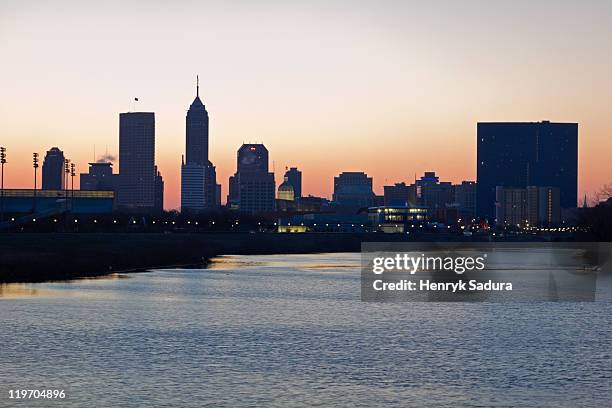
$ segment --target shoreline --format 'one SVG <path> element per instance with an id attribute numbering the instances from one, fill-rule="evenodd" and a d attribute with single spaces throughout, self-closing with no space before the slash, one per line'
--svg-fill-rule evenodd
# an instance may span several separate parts
<path id="1" fill-rule="evenodd" d="M 205 233 L 0 233 L 0 283 L 30 283 L 67 280 L 103 276 L 115 273 L 134 273 L 180 266 L 205 267 L 212 257 L 224 255 L 255 255 L 360 252 L 362 242 L 441 242 L 484 242 L 486 237 L 464 237 L 450 234 L 420 235 L 353 233 L 292 233 L 210 232 Z"/>
<path id="2" fill-rule="evenodd" d="M 63 281 L 80 278 L 96 277 L 117 273 L 134 273 L 149 270 L 181 266 L 204 267 L 212 257 L 223 255 L 257 255 L 329 252 L 360 252 L 361 242 L 374 240 L 393 241 L 405 240 L 404 236 L 326 233 L 283 234 L 272 233 L 65 233 L 0 233 L 0 283 L 29 283 L 53 281 Z"/>

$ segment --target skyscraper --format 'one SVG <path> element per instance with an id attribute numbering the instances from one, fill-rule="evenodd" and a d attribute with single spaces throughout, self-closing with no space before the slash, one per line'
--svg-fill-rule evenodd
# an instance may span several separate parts
<path id="1" fill-rule="evenodd" d="M 291 167 L 290 169 L 286 171 L 284 176 L 289 184 L 293 187 L 294 195 L 294 199 L 299 199 L 302 195 L 302 172 L 295 167 Z"/>
<path id="2" fill-rule="evenodd" d="M 237 171 L 242 174 L 251 173 L 268 173 L 269 169 L 269 153 L 266 147 L 262 144 L 243 144 L 237 152 Z"/>
<path id="3" fill-rule="evenodd" d="M 196 89 L 196 97 L 190 106 L 186 116 L 186 144 L 185 159 L 182 163 L 181 172 L 181 211 L 201 211 L 217 207 L 217 194 L 216 169 L 208 158 L 209 142 L 209 115 L 199 96 L 199 78 L 197 78 Z"/>
<path id="4" fill-rule="evenodd" d="M 62 190 L 64 187 L 64 160 L 65 160 L 63 152 L 57 147 L 53 147 L 46 152 L 42 167 L 42 190 Z"/>
<path id="5" fill-rule="evenodd" d="M 157 213 L 162 213 L 164 204 L 164 183 L 163 178 L 160 172 L 155 165 L 155 173 L 154 186 L 155 190 L 154 203 L 154 211 Z"/>
<path id="6" fill-rule="evenodd" d="M 496 186 L 523 188 L 530 186 L 539 186 L 558 187 L 560 191 L 560 204 L 562 208 L 576 207 L 577 199 L 578 123 L 554 123 L 544 121 L 532 123 L 478 123 L 477 136 L 477 215 L 492 220 L 495 214 Z"/>
<path id="7" fill-rule="evenodd" d="M 186 116 L 186 164 L 197 164 L 204 165 L 208 164 L 209 130 L 209 115 L 204 105 L 199 96 L 199 77 L 196 78 L 196 96 L 190 106 Z"/>
<path id="8" fill-rule="evenodd" d="M 155 204 L 155 179 L 156 175 L 155 162 L 155 118 L 153 112 L 132 112 L 120 114 L 119 145 L 119 179 L 117 193 L 117 205 L 120 209 L 134 211 L 153 211 Z"/>
<path id="9" fill-rule="evenodd" d="M 237 172 L 229 180 L 229 184 L 228 205 L 233 208 L 252 213 L 270 211 L 274 210 L 275 198 L 275 186 L 274 173 L 268 172 L 268 151 L 263 144 L 243 144 L 238 151 L 237 156 Z"/>

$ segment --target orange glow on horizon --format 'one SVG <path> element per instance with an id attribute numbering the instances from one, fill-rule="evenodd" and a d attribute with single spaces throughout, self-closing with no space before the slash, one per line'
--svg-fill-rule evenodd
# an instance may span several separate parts
<path id="1" fill-rule="evenodd" d="M 270 168 L 274 167 L 277 186 L 281 183 L 285 166 L 298 167 L 303 173 L 303 194 L 331 197 L 334 177 L 343 171 L 363 171 L 374 178 L 375 193 L 382 194 L 382 185 L 403 181 L 410 184 L 425 171 L 434 171 L 445 181 L 476 180 L 476 124 L 480 121 L 550 121 L 579 123 L 579 202 L 612 181 L 612 123 L 609 119 L 609 96 L 612 92 L 612 54 L 607 52 L 612 42 L 611 4 L 557 5 L 552 19 L 548 5 L 457 1 L 399 3 L 391 7 L 380 4 L 263 4 L 259 7 L 187 1 L 179 8 L 156 2 L 88 3 L 67 0 L 50 4 L 7 1 L 0 4 L 0 45 L 4 51 L 0 70 L 0 145 L 6 146 L 5 188 L 31 188 L 33 184 L 32 152 L 43 154 L 56 145 L 77 165 L 77 172 L 87 172 L 87 163 L 106 151 L 118 155 L 118 113 L 134 109 L 156 113 L 156 161 L 165 181 L 165 208 L 172 209 L 180 206 L 180 165 L 185 146 L 185 112 L 195 96 L 196 77 L 199 73 L 200 96 L 210 114 L 210 159 L 216 167 L 224 202 L 229 178 L 235 171 L 237 150 L 243 142 L 264 142 L 270 153 Z"/>

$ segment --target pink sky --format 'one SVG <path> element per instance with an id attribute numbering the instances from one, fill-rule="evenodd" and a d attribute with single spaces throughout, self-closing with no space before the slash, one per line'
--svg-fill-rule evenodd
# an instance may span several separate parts
<path id="1" fill-rule="evenodd" d="M 138 110 L 156 112 L 156 158 L 166 182 L 166 208 L 178 208 L 180 192 L 180 162 L 184 147 L 186 111 L 195 94 L 195 75 L 200 74 L 201 94 L 210 115 L 210 154 L 226 197 L 228 176 L 235 171 L 235 152 L 243 142 L 263 142 L 269 150 L 279 185 L 285 165 L 302 169 L 305 194 L 331 196 L 333 177 L 342 171 L 364 171 L 374 177 L 375 190 L 381 194 L 383 184 L 410 180 L 427 170 L 435 170 L 444 181 L 475 180 L 476 126 L 477 121 L 566 121 L 579 123 L 579 189 L 581 197 L 612 181 L 612 123 L 609 119 L 612 93 L 612 6 L 598 2 L 537 2 L 412 2 L 325 2 L 303 3 L 273 2 L 220 4 L 201 2 L 158 3 L 154 2 L 129 3 L 38 2 L 6 1 L 0 4 L 0 144 L 9 150 L 4 183 L 8 188 L 32 187 L 31 154 L 59 146 L 77 165 L 78 172 L 85 170 L 94 152 L 118 154 L 118 113 L 131 110 L 134 96 L 141 100 Z"/>

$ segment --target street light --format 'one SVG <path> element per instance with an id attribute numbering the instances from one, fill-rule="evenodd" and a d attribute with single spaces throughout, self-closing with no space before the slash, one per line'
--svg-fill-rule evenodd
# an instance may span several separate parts
<path id="1" fill-rule="evenodd" d="M 3 220 L 4 214 L 4 165 L 6 162 L 6 148 L 4 147 L 0 147 L 0 156 L 1 174 L 0 179 L 1 177 L 0 188 L 0 222 L 4 221 Z"/>
<path id="2" fill-rule="evenodd" d="M 74 184 L 75 170 L 75 166 L 74 162 L 71 162 L 70 165 L 71 186 L 71 207 L 74 212 Z"/>
<path id="3" fill-rule="evenodd" d="M 67 195 L 68 187 L 68 176 L 70 173 L 70 160 L 65 158 L 64 163 L 64 192 L 64 196 L 66 204 L 66 209 L 68 212 L 68 193 Z"/>
<path id="4" fill-rule="evenodd" d="M 35 152 L 33 154 L 33 158 L 34 178 L 34 184 L 33 205 L 33 211 L 35 214 L 36 210 L 36 199 L 37 179 L 37 170 L 39 166 L 39 154 Z"/>

